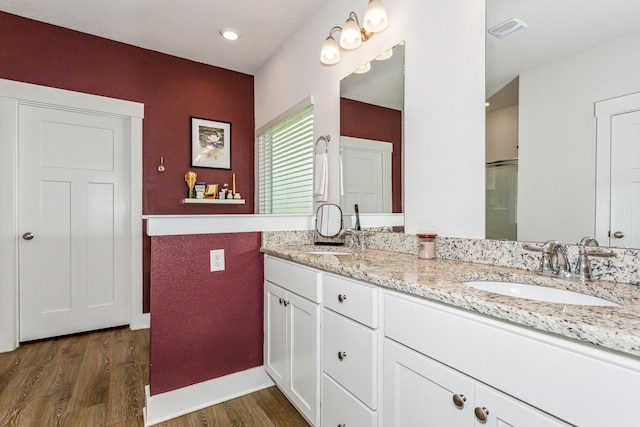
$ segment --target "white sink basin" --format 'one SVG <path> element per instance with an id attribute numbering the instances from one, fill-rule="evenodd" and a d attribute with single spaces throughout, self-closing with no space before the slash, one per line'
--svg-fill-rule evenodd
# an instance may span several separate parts
<path id="1" fill-rule="evenodd" d="M 305 253 L 316 255 L 351 255 L 351 253 L 349 252 L 335 251 L 324 250 L 319 250 L 317 251 L 308 251 Z"/>
<path id="2" fill-rule="evenodd" d="M 481 281 L 469 281 L 462 284 L 478 289 L 503 295 L 532 300 L 575 305 L 600 306 L 619 306 L 615 303 L 598 297 L 583 294 L 571 291 L 541 286 L 509 282 Z"/>

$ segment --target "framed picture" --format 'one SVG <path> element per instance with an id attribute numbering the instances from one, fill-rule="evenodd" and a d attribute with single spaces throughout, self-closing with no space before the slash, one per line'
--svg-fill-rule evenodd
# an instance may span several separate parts
<path id="1" fill-rule="evenodd" d="M 199 118 L 191 116 L 191 166 L 196 167 L 223 169 L 231 169 L 231 123 Z"/>

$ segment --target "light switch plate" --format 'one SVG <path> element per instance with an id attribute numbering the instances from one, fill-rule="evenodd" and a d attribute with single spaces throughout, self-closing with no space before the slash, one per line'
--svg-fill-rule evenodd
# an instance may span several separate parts
<path id="1" fill-rule="evenodd" d="M 225 269 L 224 253 L 224 249 L 220 249 L 216 250 L 210 250 L 210 272 L 220 271 L 224 271 Z"/>

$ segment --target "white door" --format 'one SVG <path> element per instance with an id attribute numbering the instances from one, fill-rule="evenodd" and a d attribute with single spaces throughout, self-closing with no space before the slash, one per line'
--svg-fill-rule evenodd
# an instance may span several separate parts
<path id="1" fill-rule="evenodd" d="M 611 208 L 610 241 L 612 246 L 640 248 L 640 111 L 617 115 L 612 117 L 611 138 Z"/>
<path id="2" fill-rule="evenodd" d="M 342 180 L 342 190 L 341 205 L 344 213 L 353 213 L 355 204 L 359 204 L 359 211 L 363 213 L 392 213 L 392 186 L 391 163 L 392 143 L 346 137 L 340 137 Z"/>
<path id="3" fill-rule="evenodd" d="M 128 150 L 124 150 L 123 133 L 126 125 L 123 119 L 80 112 L 21 105 L 19 109 L 19 228 L 23 234 L 19 246 L 20 302 L 20 341 L 25 341 L 121 325 L 129 324 L 130 255 L 130 191 L 127 184 L 130 170 Z"/>

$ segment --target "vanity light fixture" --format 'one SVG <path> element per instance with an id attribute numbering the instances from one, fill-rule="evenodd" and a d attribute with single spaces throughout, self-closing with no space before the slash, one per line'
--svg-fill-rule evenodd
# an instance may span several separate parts
<path id="1" fill-rule="evenodd" d="M 375 33 L 382 31 L 388 26 L 388 19 L 386 10 L 381 0 L 370 0 L 365 10 L 363 27 L 361 27 L 357 16 L 355 12 L 350 12 L 348 18 L 343 27 L 336 26 L 331 29 L 329 35 L 322 45 L 321 52 L 321 63 L 328 65 L 332 65 L 340 62 L 340 48 L 347 50 L 357 49 Z M 339 45 L 334 36 L 336 31 L 340 31 Z"/>
<path id="2" fill-rule="evenodd" d="M 240 36 L 240 35 L 239 31 L 233 28 L 228 27 L 220 30 L 220 32 L 221 36 L 227 40 L 232 41 L 233 41 L 237 40 Z"/>
<path id="3" fill-rule="evenodd" d="M 393 48 L 390 49 L 384 52 L 374 59 L 380 61 L 389 59 L 390 58 L 393 56 Z"/>
<path id="4" fill-rule="evenodd" d="M 353 72 L 356 74 L 364 74 L 371 70 L 371 63 L 367 63 L 365 64 Z"/>

